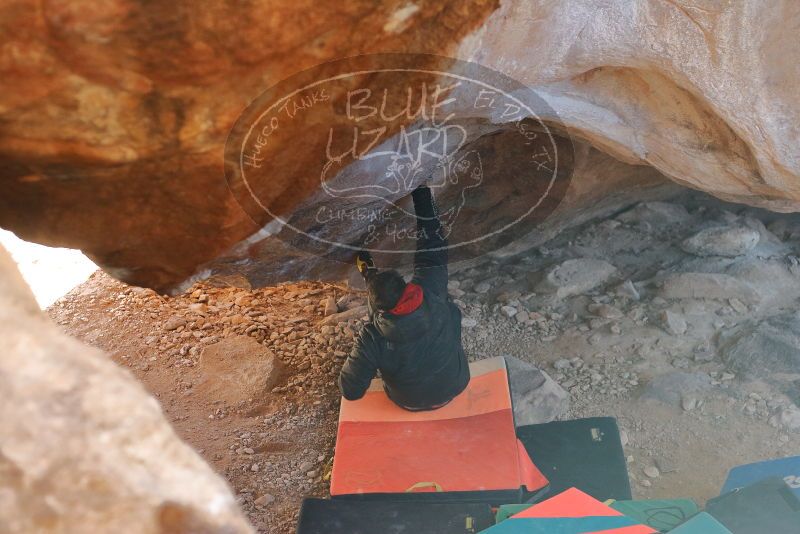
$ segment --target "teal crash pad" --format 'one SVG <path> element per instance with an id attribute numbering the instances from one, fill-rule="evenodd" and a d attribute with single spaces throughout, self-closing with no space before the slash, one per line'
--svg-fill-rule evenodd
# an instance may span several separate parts
<path id="1" fill-rule="evenodd" d="M 687 522 L 675 529 L 670 531 L 670 534 L 733 534 L 708 513 L 702 512 L 691 519 Z"/>

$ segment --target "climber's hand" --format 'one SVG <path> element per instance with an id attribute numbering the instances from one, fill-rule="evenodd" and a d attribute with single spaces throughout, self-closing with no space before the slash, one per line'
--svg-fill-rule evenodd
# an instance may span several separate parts
<path id="1" fill-rule="evenodd" d="M 375 267 L 374 261 L 370 253 L 366 251 L 359 251 L 356 257 L 356 264 L 358 269 L 362 276 L 366 279 L 377 271 Z"/>

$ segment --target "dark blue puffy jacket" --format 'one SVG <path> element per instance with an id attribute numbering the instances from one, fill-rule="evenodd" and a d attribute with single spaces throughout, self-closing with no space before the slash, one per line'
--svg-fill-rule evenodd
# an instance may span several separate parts
<path id="1" fill-rule="evenodd" d="M 348 359 L 341 370 L 339 384 L 343 396 L 349 400 L 359 399 L 364 395 L 379 369 L 387 395 L 397 404 L 405 408 L 416 410 L 430 409 L 445 404 L 464 390 L 470 379 L 468 364 L 461 341 L 461 312 L 448 296 L 447 240 L 441 236 L 442 229 L 436 214 L 429 188 L 425 187 L 414 190 L 413 197 L 418 220 L 419 237 L 415 257 L 413 282 L 423 288 L 423 303 L 412 313 L 398 316 L 385 311 L 372 311 L 370 323 L 364 326 Z"/>

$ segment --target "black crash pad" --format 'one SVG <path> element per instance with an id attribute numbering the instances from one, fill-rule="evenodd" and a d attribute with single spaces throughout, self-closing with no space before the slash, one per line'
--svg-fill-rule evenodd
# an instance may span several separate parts
<path id="1" fill-rule="evenodd" d="M 491 508 L 488 504 L 412 502 L 305 499 L 301 508 L 297 534 L 475 534 L 490 527 L 495 523 Z"/>
<path id="2" fill-rule="evenodd" d="M 517 434 L 535 464 L 550 483 L 548 495 L 554 495 L 572 487 L 578 488 L 598 500 L 630 500 L 632 496 L 626 461 L 616 420 L 611 417 L 600 417 L 555 422 L 517 427 Z"/>

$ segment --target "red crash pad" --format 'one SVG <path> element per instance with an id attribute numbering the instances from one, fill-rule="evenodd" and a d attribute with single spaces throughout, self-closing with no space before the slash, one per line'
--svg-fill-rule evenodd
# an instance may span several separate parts
<path id="1" fill-rule="evenodd" d="M 331 496 L 420 492 L 475 492 L 520 490 L 537 491 L 547 486 L 547 481 L 531 461 L 527 453 L 516 437 L 507 372 L 503 358 L 495 358 L 474 363 L 470 367 L 472 379 L 466 390 L 442 409 L 424 412 L 411 412 L 398 407 L 385 394 L 380 380 L 375 380 L 364 398 L 357 401 L 342 400 L 331 485 Z"/>

